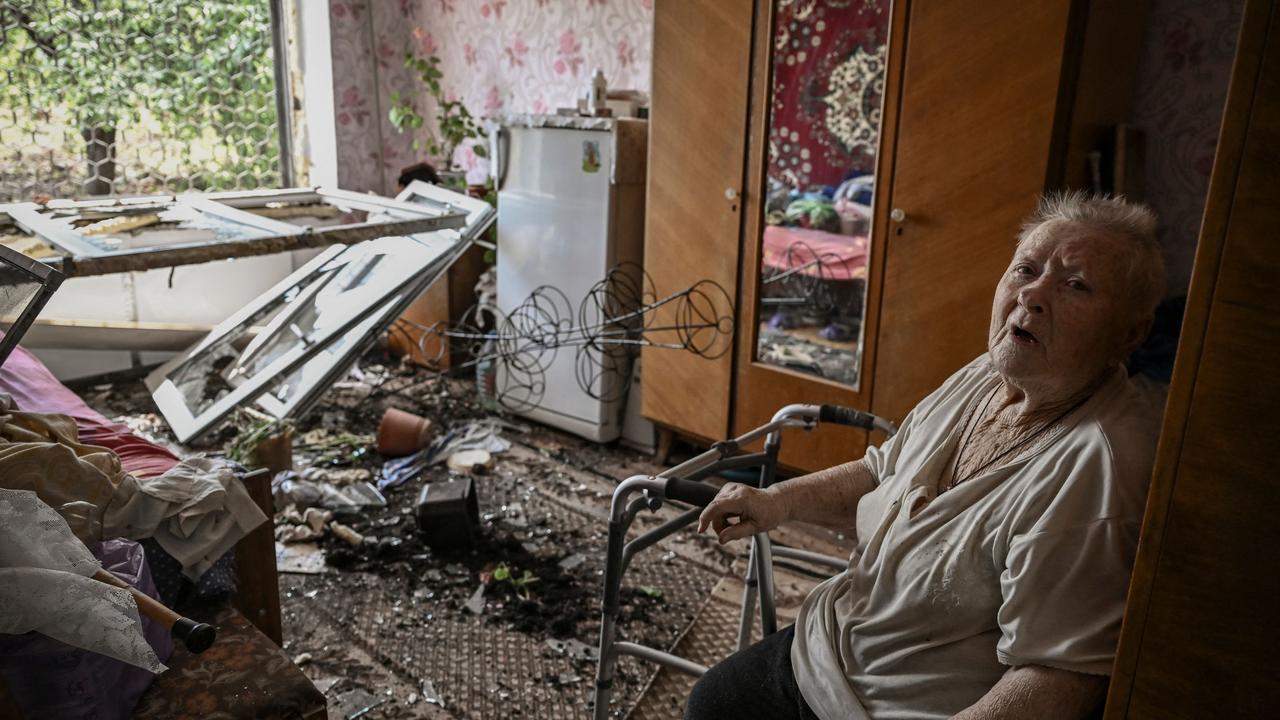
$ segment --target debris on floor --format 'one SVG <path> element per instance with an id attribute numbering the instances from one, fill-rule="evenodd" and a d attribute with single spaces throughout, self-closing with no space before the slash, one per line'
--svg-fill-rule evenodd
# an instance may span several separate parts
<path id="1" fill-rule="evenodd" d="M 277 551 L 286 650 L 329 697 L 331 718 L 488 717 L 590 718 L 608 509 L 612 488 L 625 476 L 658 471 L 647 457 L 623 448 L 593 444 L 542 426 L 509 422 L 486 412 L 476 402 L 474 385 L 399 364 L 376 351 L 365 356 L 346 381 L 336 384 L 294 428 L 293 469 L 275 475 Z M 681 637 L 735 556 L 712 540 L 686 531 L 635 557 L 624 588 L 620 638 L 668 649 Z M 210 433 L 212 447 L 177 447 L 140 384 L 99 387 L 86 401 L 150 438 L 183 452 L 216 452 L 238 432 L 230 423 Z M 375 450 L 378 425 L 389 407 L 429 420 L 434 434 L 424 449 L 393 459 Z M 617 668 L 612 716 L 622 717 L 634 704 L 656 671 L 655 665 L 624 657 Z M 638 525 L 661 520 L 651 515 L 638 520 Z"/>

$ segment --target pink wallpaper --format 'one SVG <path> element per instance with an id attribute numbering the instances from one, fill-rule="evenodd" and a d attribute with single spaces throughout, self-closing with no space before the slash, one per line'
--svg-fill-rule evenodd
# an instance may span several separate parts
<path id="1" fill-rule="evenodd" d="M 395 195 L 395 180 L 401 168 L 414 162 L 410 149 L 411 140 L 397 132 L 386 119 L 391 89 L 407 87 L 408 77 L 402 61 L 404 48 L 411 39 L 411 25 L 403 16 L 412 9 L 408 3 L 377 0 L 329 0 L 339 184 L 346 189 Z"/>
<path id="2" fill-rule="evenodd" d="M 1146 200 L 1159 214 L 1161 240 L 1165 251 L 1170 294 L 1185 294 L 1195 252 L 1241 18 L 1243 0 L 1152 0 L 1138 77 L 1133 123 L 1146 132 Z"/>
<path id="3" fill-rule="evenodd" d="M 404 50 L 411 45 L 421 54 L 440 56 L 446 94 L 461 99 L 477 119 L 505 112 L 553 112 L 584 94 L 596 67 L 603 71 L 611 87 L 649 91 L 654 0 L 329 0 L 339 154 L 339 182 L 346 188 L 393 194 L 399 169 L 422 159 L 412 149 L 412 137 L 397 132 L 386 119 L 392 90 L 408 91 L 415 83 L 402 64 Z M 461 148 L 454 158 L 475 179 L 482 178 L 487 165 L 467 148 Z"/>

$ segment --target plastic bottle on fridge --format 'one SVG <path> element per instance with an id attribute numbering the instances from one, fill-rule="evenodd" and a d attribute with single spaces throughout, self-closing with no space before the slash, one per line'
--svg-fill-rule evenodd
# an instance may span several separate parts
<path id="1" fill-rule="evenodd" d="M 589 107 L 592 113 L 599 115 L 607 106 L 607 82 L 602 70 L 597 68 L 593 74 L 589 96 Z"/>

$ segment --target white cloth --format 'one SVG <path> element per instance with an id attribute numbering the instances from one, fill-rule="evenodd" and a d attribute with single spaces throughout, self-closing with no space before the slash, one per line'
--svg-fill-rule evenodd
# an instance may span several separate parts
<path id="1" fill-rule="evenodd" d="M 38 498 L 35 491 L 0 489 L 0 609 L 0 633 L 18 634 L 34 631 L 76 647 L 84 648 L 157 673 L 166 669 L 144 637 L 137 605 L 130 592 L 91 579 L 100 565 L 71 530 L 66 520 Z"/>
<path id="2" fill-rule="evenodd" d="M 1163 394 L 1134 385 L 1120 370 L 1029 453 L 985 471 L 934 499 L 936 482 L 957 445 L 966 408 L 981 401 L 998 381 L 986 354 L 951 377 L 908 415 L 899 433 L 865 455 L 879 485 L 857 505 L 857 542 L 847 570 L 819 585 L 804 602 L 797 619 L 791 660 L 804 699 L 821 719 L 895 720 L 949 717 L 980 699 L 1011 665 L 1036 664 L 1102 676 L 1110 673 L 1142 516 L 1163 403 Z M 911 518 L 910 507 L 922 496 L 931 500 Z"/>
<path id="3" fill-rule="evenodd" d="M 161 476 L 139 480 L 128 474 L 122 475 L 112 502 L 108 504 L 103 523 L 104 537 L 122 536 L 133 539 L 154 537 L 158 544 L 182 565 L 184 575 L 195 582 L 241 538 L 267 519 L 252 499 L 230 465 L 224 461 L 201 457 L 194 457 L 179 463 Z"/>

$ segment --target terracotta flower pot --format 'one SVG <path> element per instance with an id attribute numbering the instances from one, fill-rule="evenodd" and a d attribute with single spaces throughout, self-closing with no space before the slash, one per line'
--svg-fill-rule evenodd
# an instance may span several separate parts
<path id="1" fill-rule="evenodd" d="M 390 457 L 409 455 L 427 446 L 432 439 L 433 429 L 431 421 L 418 415 L 389 407 L 385 412 L 378 428 L 376 439 L 376 448 L 380 454 Z"/>

